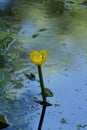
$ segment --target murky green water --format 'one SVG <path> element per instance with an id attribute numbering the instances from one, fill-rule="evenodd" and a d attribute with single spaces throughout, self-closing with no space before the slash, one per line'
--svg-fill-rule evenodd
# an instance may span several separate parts
<path id="1" fill-rule="evenodd" d="M 7 48 L 6 55 L 9 60 L 4 69 L 0 69 L 0 87 L 1 85 L 0 92 L 0 113 L 5 114 L 7 118 L 8 122 L 10 122 L 11 126 L 5 130 L 37 130 L 39 120 L 41 111 L 41 106 L 34 102 L 34 97 L 38 97 L 40 100 L 41 96 L 37 94 L 41 93 L 40 92 L 39 83 L 37 82 L 38 78 L 37 67 L 30 62 L 29 57 L 29 53 L 33 50 L 39 50 L 44 49 L 48 52 L 48 57 L 46 63 L 42 67 L 45 85 L 51 89 L 54 93 L 54 97 L 48 98 L 46 99 L 54 105 L 48 108 L 47 109 L 42 130 L 78 130 L 82 129 L 87 130 L 87 119 L 86 115 L 87 99 L 87 93 L 86 95 L 87 87 L 87 72 L 86 74 L 87 68 L 87 45 L 86 41 L 87 37 L 87 14 L 86 16 L 87 11 L 86 7 L 79 4 L 77 5 L 74 4 L 64 8 L 62 14 L 60 13 L 60 9 L 56 9 L 53 11 L 55 4 L 50 3 L 54 1 L 35 1 L 29 0 L 31 1 L 25 0 L 27 1 L 21 1 L 16 7 L 14 11 L 14 19 L 12 16 L 8 17 L 8 14 L 3 20 L 7 20 L 19 30 L 17 32 L 13 31 L 12 34 L 14 42 Z M 27 78 L 24 74 L 25 72 L 34 73 L 36 76 L 36 81 L 32 81 Z M 57 104 L 61 104 L 58 108 Z"/>

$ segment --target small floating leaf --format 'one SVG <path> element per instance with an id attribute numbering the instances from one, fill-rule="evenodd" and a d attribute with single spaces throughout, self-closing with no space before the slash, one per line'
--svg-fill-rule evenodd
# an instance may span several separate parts
<path id="1" fill-rule="evenodd" d="M 77 126 L 77 130 L 81 130 L 79 129 L 84 128 L 87 126 L 85 123 L 84 125 L 78 124 Z"/>
<path id="2" fill-rule="evenodd" d="M 39 36 L 39 34 L 36 34 L 32 35 L 32 38 L 35 38 Z"/>
<path id="3" fill-rule="evenodd" d="M 60 114 L 64 114 L 62 112 L 58 112 Z"/>
<path id="4" fill-rule="evenodd" d="M 48 88 L 44 88 L 45 96 L 48 97 L 53 97 L 54 96 L 52 91 Z"/>
<path id="5" fill-rule="evenodd" d="M 45 28 L 40 29 L 38 30 L 40 31 L 43 32 L 41 31 L 46 31 L 48 29 Z"/>
<path id="6" fill-rule="evenodd" d="M 54 104 L 55 107 L 59 107 L 61 105 L 57 103 Z"/>
<path id="7" fill-rule="evenodd" d="M 35 76 L 36 77 L 33 73 L 24 73 L 24 74 L 27 78 L 31 80 L 35 80 Z"/>
<path id="8" fill-rule="evenodd" d="M 62 118 L 60 122 L 63 124 L 66 124 L 67 123 L 65 119 L 66 118 Z"/>

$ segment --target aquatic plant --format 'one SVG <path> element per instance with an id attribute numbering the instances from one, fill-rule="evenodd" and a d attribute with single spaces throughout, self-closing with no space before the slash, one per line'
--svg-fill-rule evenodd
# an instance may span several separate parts
<path id="1" fill-rule="evenodd" d="M 32 62 L 36 65 L 37 65 L 38 69 L 38 72 L 40 81 L 41 91 L 44 104 L 46 102 L 46 98 L 44 90 L 44 85 L 42 73 L 41 66 L 46 60 L 47 54 L 48 53 L 44 50 L 39 51 L 35 50 L 36 51 L 32 51 L 30 54 L 30 58 Z"/>
<path id="2" fill-rule="evenodd" d="M 43 105 L 42 111 L 39 123 L 38 128 L 38 130 L 41 130 L 43 121 L 44 119 L 44 117 L 46 109 L 47 106 L 51 106 L 53 104 L 50 104 L 50 103 L 46 101 L 46 95 L 45 90 L 46 90 L 45 86 L 44 85 L 42 72 L 41 65 L 46 61 L 47 57 L 47 52 L 44 50 L 39 51 L 35 50 L 36 51 L 32 51 L 29 56 L 31 61 L 32 61 L 33 64 L 37 65 L 38 69 L 39 78 L 40 80 L 41 93 L 42 95 L 43 101 L 39 100 L 35 101 L 38 103 L 42 105 Z M 51 89 L 46 89 L 48 90 L 49 90 Z"/>

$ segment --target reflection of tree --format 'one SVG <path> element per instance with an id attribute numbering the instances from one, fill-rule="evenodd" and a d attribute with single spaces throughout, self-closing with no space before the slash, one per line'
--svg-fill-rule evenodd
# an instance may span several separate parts
<path id="1" fill-rule="evenodd" d="M 82 19 L 86 18 L 87 11 L 85 7 L 80 5 L 83 5 L 84 2 L 87 3 L 87 1 L 85 2 L 84 0 L 63 0 L 65 1 L 61 0 L 47 0 L 46 5 L 47 10 L 48 12 L 48 16 L 50 13 L 50 17 L 51 15 L 54 19 L 52 19 L 52 22 L 56 24 L 53 24 L 53 29 L 59 33 L 62 34 L 69 34 L 75 31 L 80 28 L 84 28 L 79 24 L 80 22 L 82 26 L 83 23 L 83 25 L 87 22 Z M 58 15 L 56 15 L 56 19 L 54 15 L 59 13 L 60 14 L 63 14 L 62 17 Z M 69 4 L 71 3 L 68 3 L 72 1 L 73 3 L 74 4 Z M 81 19 L 83 20 L 80 20 Z M 51 20 L 50 21 L 51 23 Z"/>
<path id="2" fill-rule="evenodd" d="M 52 14 L 52 13 L 55 14 L 63 14 L 64 10 L 65 10 L 64 3 L 62 0 L 57 0 L 59 1 L 53 0 L 47 0 L 46 5 L 46 9 L 47 7 L 48 12 Z"/>

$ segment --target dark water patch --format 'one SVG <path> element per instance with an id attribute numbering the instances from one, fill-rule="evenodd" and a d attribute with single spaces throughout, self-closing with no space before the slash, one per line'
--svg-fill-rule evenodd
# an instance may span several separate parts
<path id="1" fill-rule="evenodd" d="M 0 54 L 0 68 L 4 68 L 6 62 L 5 61 L 4 56 Z"/>
<path id="2" fill-rule="evenodd" d="M 9 126 L 11 125 L 6 121 L 6 120 L 4 115 L 0 114 L 0 129 L 4 129 L 8 127 Z"/>

